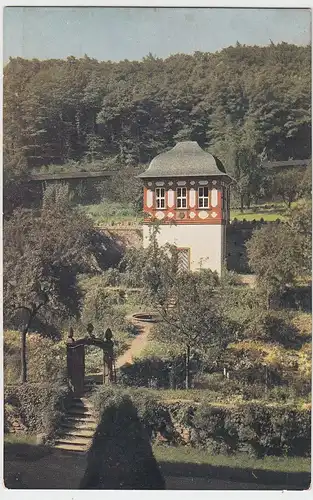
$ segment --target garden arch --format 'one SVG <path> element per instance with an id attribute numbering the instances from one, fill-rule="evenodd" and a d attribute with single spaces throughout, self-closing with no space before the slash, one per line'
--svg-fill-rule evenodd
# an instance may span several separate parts
<path id="1" fill-rule="evenodd" d="M 73 330 L 71 327 L 67 341 L 67 374 L 68 380 L 75 394 L 80 394 L 84 392 L 85 388 L 85 347 L 93 345 L 103 350 L 103 384 L 115 382 L 113 348 L 114 344 L 112 339 L 113 335 L 110 329 L 107 329 L 105 333 L 105 340 L 100 339 L 89 333 L 90 337 L 86 337 L 75 341 L 73 337 Z"/>

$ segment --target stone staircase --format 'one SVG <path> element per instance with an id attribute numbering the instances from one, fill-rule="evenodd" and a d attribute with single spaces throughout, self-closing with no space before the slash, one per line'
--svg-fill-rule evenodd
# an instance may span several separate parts
<path id="1" fill-rule="evenodd" d="M 88 397 L 88 387 L 82 396 L 74 398 L 68 411 L 61 424 L 57 439 L 54 446 L 56 449 L 71 452 L 86 453 L 88 450 L 91 444 L 93 436 L 97 427 L 97 423 L 92 403 Z"/>

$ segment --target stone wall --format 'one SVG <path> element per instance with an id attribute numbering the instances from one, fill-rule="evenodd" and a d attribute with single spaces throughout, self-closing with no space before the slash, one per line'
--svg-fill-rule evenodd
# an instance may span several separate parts
<path id="1" fill-rule="evenodd" d="M 246 243 L 251 237 L 254 230 L 260 228 L 266 224 L 276 224 L 283 223 L 278 219 L 272 222 L 268 222 L 261 219 L 258 221 L 254 220 L 250 221 L 245 220 L 241 221 L 234 219 L 226 228 L 226 258 L 227 268 L 236 272 L 245 274 L 249 274 L 250 270 L 248 264 L 246 248 Z M 142 226 L 137 223 L 123 223 L 117 224 L 98 226 L 98 229 L 116 241 L 120 247 L 125 249 L 130 246 L 137 248 L 141 248 L 143 241 L 143 233 Z"/>

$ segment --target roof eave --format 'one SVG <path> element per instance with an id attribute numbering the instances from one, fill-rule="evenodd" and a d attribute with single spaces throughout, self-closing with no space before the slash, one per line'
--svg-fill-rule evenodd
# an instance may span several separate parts
<path id="1" fill-rule="evenodd" d="M 140 174 L 135 178 L 147 179 L 151 179 L 170 178 L 174 178 L 181 177 L 179 178 L 194 177 L 227 177 L 232 180 L 234 180 L 226 173 L 221 172 L 217 172 L 215 173 L 198 173 L 180 174 L 176 173 L 170 174 L 172 173 L 166 174 L 156 174 L 150 173 L 152 174 L 144 173 Z"/>

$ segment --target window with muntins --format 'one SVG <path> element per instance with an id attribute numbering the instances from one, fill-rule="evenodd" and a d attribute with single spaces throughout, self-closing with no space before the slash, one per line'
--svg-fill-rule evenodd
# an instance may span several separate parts
<path id="1" fill-rule="evenodd" d="M 159 209 L 164 209 L 165 207 L 165 189 L 163 188 L 156 188 L 156 208 Z"/>
<path id="2" fill-rule="evenodd" d="M 209 206 L 209 198 L 208 187 L 199 187 L 198 190 L 198 207 L 201 208 L 208 208 Z"/>
<path id="3" fill-rule="evenodd" d="M 187 208 L 187 190 L 184 186 L 183 188 L 177 188 L 176 195 L 176 207 L 179 208 Z"/>

